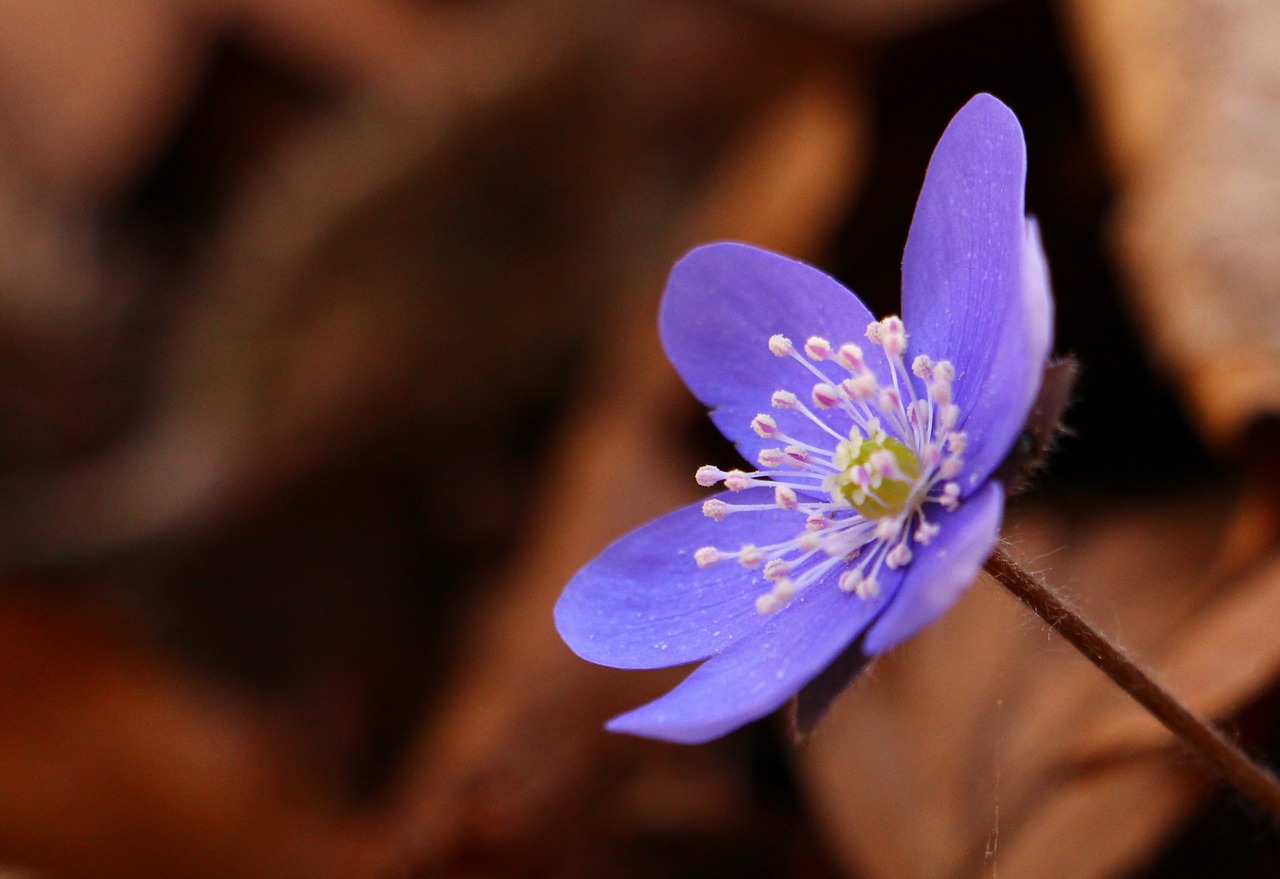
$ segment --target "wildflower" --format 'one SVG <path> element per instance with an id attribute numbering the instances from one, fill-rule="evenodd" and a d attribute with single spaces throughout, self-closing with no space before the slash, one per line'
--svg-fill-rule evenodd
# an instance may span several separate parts
<path id="1" fill-rule="evenodd" d="M 974 579 L 998 537 L 1006 491 L 995 474 L 1017 440 L 1038 391 L 1051 344 L 1052 302 L 1036 227 L 1024 216 L 1025 148 L 1017 119 L 998 99 L 979 94 L 954 117 L 933 153 L 904 253 L 902 315 L 876 321 L 854 294 L 810 266 L 747 245 L 724 243 L 697 248 L 674 267 L 662 304 L 660 327 L 667 354 L 695 395 L 712 408 L 711 418 L 758 470 L 699 469 L 698 484 L 729 490 L 652 522 L 615 543 L 570 581 L 555 610 L 558 629 L 570 647 L 587 660 L 619 668 L 653 668 L 703 661 L 678 687 L 656 701 L 609 721 L 610 730 L 687 743 L 707 741 L 775 710 L 855 650 L 869 657 L 896 645 L 939 617 Z"/>

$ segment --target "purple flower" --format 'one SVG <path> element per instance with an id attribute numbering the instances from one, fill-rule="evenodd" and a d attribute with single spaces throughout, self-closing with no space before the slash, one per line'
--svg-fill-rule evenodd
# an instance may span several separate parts
<path id="1" fill-rule="evenodd" d="M 667 354 L 691 390 L 710 407 L 714 422 L 759 469 L 699 468 L 697 482 L 728 489 L 699 504 L 675 511 L 615 542 L 571 580 L 554 610 L 559 633 L 579 656 L 607 666 L 638 669 L 705 661 L 671 693 L 608 722 L 611 730 L 679 742 L 703 743 L 773 711 L 829 670 L 891 648 L 939 617 L 974 579 L 997 539 L 1006 492 L 994 475 L 1018 437 L 1036 397 L 1051 344 L 1052 302 L 1036 226 L 1024 214 L 1025 147 L 1019 123 L 1009 109 L 990 95 L 978 95 L 950 122 L 931 159 L 904 252 L 902 316 L 876 321 L 854 294 L 808 265 L 746 245 L 723 242 L 696 249 L 675 265 L 661 306 L 660 328 Z"/>

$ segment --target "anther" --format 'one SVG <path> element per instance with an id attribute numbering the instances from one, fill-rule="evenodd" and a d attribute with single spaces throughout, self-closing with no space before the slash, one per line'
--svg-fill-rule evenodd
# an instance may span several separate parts
<path id="1" fill-rule="evenodd" d="M 769 350 L 776 356 L 782 357 L 788 356 L 794 352 L 794 347 L 791 341 L 786 336 L 779 334 L 772 335 L 768 342 Z"/>
<path id="2" fill-rule="evenodd" d="M 942 495 L 938 501 L 947 511 L 954 511 L 958 506 L 961 489 L 958 483 L 954 482 L 949 482 L 944 485 Z"/>
<path id="3" fill-rule="evenodd" d="M 816 405 L 822 408 L 831 408 L 838 405 L 840 397 L 835 387 L 826 383 L 819 383 L 814 385 L 812 392 L 812 397 Z"/>
<path id="4" fill-rule="evenodd" d="M 816 361 L 823 361 L 830 357 L 832 353 L 832 349 L 830 344 L 827 340 L 817 336 L 813 336 L 807 340 L 804 349 L 807 356 Z"/>
<path id="5" fill-rule="evenodd" d="M 922 379 L 928 381 L 932 379 L 934 374 L 934 365 L 932 360 L 926 354 L 921 354 L 914 359 L 912 365 L 912 370 L 913 374 Z"/>
<path id="6" fill-rule="evenodd" d="M 782 603 L 770 592 L 759 596 L 756 600 L 756 607 L 757 611 L 760 615 L 769 616 L 778 613 L 782 608 Z"/>
<path id="7" fill-rule="evenodd" d="M 758 463 L 763 467 L 769 469 L 773 469 L 782 466 L 786 460 L 782 449 L 778 448 L 768 448 L 760 451 L 757 456 Z"/>
<path id="8" fill-rule="evenodd" d="M 944 360 L 934 364 L 934 376 L 937 381 L 943 382 L 949 384 L 954 382 L 956 373 L 954 365 L 950 361 Z"/>
<path id="9" fill-rule="evenodd" d="M 935 523 L 922 521 L 913 534 L 914 541 L 927 546 L 940 531 L 940 526 Z"/>
<path id="10" fill-rule="evenodd" d="M 705 465 L 697 469 L 695 475 L 695 479 L 698 485 L 705 487 L 710 487 L 714 485 L 724 477 L 724 473 L 717 467 L 710 465 Z"/>
<path id="11" fill-rule="evenodd" d="M 705 516 L 716 521 L 722 521 L 729 511 L 729 506 L 722 501 L 716 498 L 711 498 L 704 502 L 702 506 L 702 511 Z"/>
<path id="12" fill-rule="evenodd" d="M 747 568 L 753 568 L 757 567 L 765 561 L 765 552 L 758 547 L 752 544 L 745 544 L 740 548 L 738 559 L 740 564 Z"/>
<path id="13" fill-rule="evenodd" d="M 852 372 L 856 372 L 861 371 L 864 367 L 863 353 L 860 347 L 855 344 L 850 343 L 846 343 L 839 348 L 836 355 L 837 362 L 846 369 Z"/>
<path id="14" fill-rule="evenodd" d="M 721 560 L 721 556 L 720 552 L 717 548 L 710 546 L 704 546 L 696 551 L 694 556 L 696 564 L 701 568 L 706 568 L 716 564 Z"/>
<path id="15" fill-rule="evenodd" d="M 870 372 L 866 372 L 845 380 L 841 385 L 853 400 L 859 402 L 864 402 L 871 399 L 877 394 L 878 384 L 874 376 Z"/>
<path id="16" fill-rule="evenodd" d="M 753 484 L 753 480 L 740 470 L 733 470 L 725 474 L 724 479 L 724 484 L 727 489 L 732 492 L 741 491 L 749 487 Z"/>
<path id="17" fill-rule="evenodd" d="M 781 509 L 792 510 L 796 508 L 798 504 L 798 499 L 794 490 L 787 486 L 781 485 L 775 486 L 775 502 Z"/>
<path id="18" fill-rule="evenodd" d="M 877 525 L 874 532 L 876 540 L 889 541 L 897 537 L 900 530 L 900 526 L 898 522 L 894 520 L 885 518 L 881 520 Z"/>
<path id="19" fill-rule="evenodd" d="M 880 342 L 886 353 L 891 357 L 899 357 L 904 354 L 907 346 L 907 335 L 902 321 L 897 316 L 890 316 L 880 322 Z"/>
<path id="20" fill-rule="evenodd" d="M 790 571 L 790 565 L 782 559 L 778 558 L 770 559 L 765 565 L 763 572 L 764 577 L 771 581 L 778 581 L 784 579 Z"/>
<path id="21" fill-rule="evenodd" d="M 879 395 L 878 402 L 881 410 L 887 414 L 898 412 L 901 408 L 901 399 L 897 391 L 887 388 L 882 390 Z"/>
<path id="22" fill-rule="evenodd" d="M 779 390 L 774 392 L 771 398 L 771 405 L 776 408 L 790 410 L 799 408 L 799 401 L 795 394 L 789 391 L 783 390 Z"/>
<path id="23" fill-rule="evenodd" d="M 818 532 L 826 530 L 831 524 L 831 520 L 818 512 L 809 516 L 806 520 L 806 529 L 812 532 Z"/>
<path id="24" fill-rule="evenodd" d="M 783 451 L 787 460 L 792 466 L 803 467 L 812 461 L 812 456 L 800 446 L 791 445 L 784 448 Z"/>
<path id="25" fill-rule="evenodd" d="M 949 431 L 955 427 L 959 419 L 959 407 L 953 404 L 940 405 L 939 416 L 940 423 L 943 429 Z"/>
<path id="26" fill-rule="evenodd" d="M 771 416 L 762 413 L 757 415 L 752 419 L 751 426 L 758 436 L 765 438 L 777 438 L 780 434 L 776 422 Z"/>
<path id="27" fill-rule="evenodd" d="M 880 322 L 873 321 L 867 325 L 865 333 L 868 340 L 873 344 L 879 346 L 882 342 L 882 328 Z"/>
<path id="28" fill-rule="evenodd" d="M 907 546 L 905 542 L 900 543 L 887 553 L 885 560 L 885 564 L 892 569 L 898 569 L 909 564 L 912 559 L 912 552 Z"/>

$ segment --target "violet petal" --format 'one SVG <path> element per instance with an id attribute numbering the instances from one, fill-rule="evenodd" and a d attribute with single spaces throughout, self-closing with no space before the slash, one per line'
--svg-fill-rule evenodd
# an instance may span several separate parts
<path id="1" fill-rule="evenodd" d="M 998 539 L 1004 504 L 1004 492 L 1000 483 L 989 481 L 951 513 L 943 512 L 933 515 L 933 520 L 941 529 L 927 547 L 918 547 L 895 598 L 868 632 L 864 646 L 867 655 L 875 655 L 896 646 L 940 617 L 974 581 Z"/>
<path id="2" fill-rule="evenodd" d="M 966 470 L 961 485 L 967 495 L 1000 464 L 1020 432 L 1039 385 L 1041 372 L 1051 346 L 1052 309 L 1044 260 L 1034 228 L 1028 228 L 1023 207 L 1027 157 L 1021 129 L 1010 109 L 990 95 L 977 95 L 952 119 L 933 153 L 912 222 L 903 259 L 903 315 L 910 338 L 910 352 L 952 361 L 956 368 L 954 398 L 963 413 L 961 426 L 969 435 Z"/>
<path id="3" fill-rule="evenodd" d="M 843 592 L 836 586 L 836 575 L 812 584 L 777 615 L 768 618 L 765 625 L 699 667 L 676 688 L 655 701 L 611 720 L 606 726 L 610 730 L 692 745 L 708 741 L 776 710 L 834 661 L 868 624 L 898 587 L 900 572 L 882 572 L 883 590 L 879 597 L 868 601 Z"/>
<path id="4" fill-rule="evenodd" d="M 763 625 L 766 619 L 757 612 L 754 601 L 769 585 L 758 570 L 747 569 L 732 559 L 701 570 L 694 561 L 695 550 L 708 545 L 735 551 L 744 543 L 765 545 L 792 538 L 804 528 L 804 515 L 779 509 L 733 514 L 718 522 L 703 516 L 700 503 L 676 510 L 615 541 L 568 583 L 554 610 L 556 626 L 565 642 L 580 656 L 595 663 L 618 668 L 659 668 L 696 661 L 712 656 Z M 717 495 L 732 504 L 773 503 L 773 492 L 765 487 Z"/>
<path id="5" fill-rule="evenodd" d="M 792 390 L 808 406 L 815 378 L 791 358 L 772 354 L 767 345 L 772 334 L 786 335 L 799 350 L 811 335 L 823 336 L 836 347 L 849 341 L 861 345 L 868 363 L 881 382 L 890 381 L 882 353 L 864 339 L 872 315 L 855 295 L 829 276 L 803 263 L 745 244 L 719 243 L 696 248 L 678 262 L 670 276 L 660 313 L 660 332 L 668 357 L 693 393 L 712 410 L 711 419 L 753 464 L 760 449 L 778 446 L 778 441 L 761 439 L 749 426 L 757 413 L 771 413 L 785 433 L 809 443 L 831 446 L 831 438 L 798 413 L 772 410 L 770 399 L 776 389 Z M 844 414 L 831 415 L 829 423 L 844 436 L 850 425 Z M 849 374 L 830 363 L 820 365 L 837 382 Z"/>

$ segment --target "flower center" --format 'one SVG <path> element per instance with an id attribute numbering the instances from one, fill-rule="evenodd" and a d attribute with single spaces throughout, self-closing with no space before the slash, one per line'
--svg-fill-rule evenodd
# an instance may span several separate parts
<path id="1" fill-rule="evenodd" d="M 841 443 L 832 462 L 837 466 L 843 466 L 842 471 L 833 478 L 832 499 L 838 504 L 843 497 L 858 513 L 868 519 L 879 519 L 902 513 L 907 506 L 921 470 L 919 458 L 897 438 L 886 436 L 882 440 L 870 439 L 853 439 Z M 849 464 L 843 464 L 843 458 L 849 456 Z"/>
<path id="2" fill-rule="evenodd" d="M 717 521 L 734 514 L 783 509 L 805 517 L 795 537 L 766 546 L 744 545 L 737 552 L 702 546 L 694 555 L 701 568 L 732 558 L 747 568 L 759 568 L 771 587 L 755 601 L 761 614 L 775 613 L 811 583 L 833 579 L 841 590 L 867 600 L 879 594 L 881 572 L 898 570 L 912 563 L 915 547 L 929 544 L 942 526 L 929 518 L 931 504 L 950 511 L 959 507 L 966 434 L 958 429 L 961 411 L 952 401 L 955 366 L 920 354 L 906 367 L 907 332 L 900 318 L 890 317 L 867 326 L 867 340 L 883 350 L 885 370 L 869 369 L 860 347 L 849 342 L 837 348 L 818 336 L 806 340 L 802 356 L 788 338 L 777 334 L 768 341 L 773 354 L 795 360 L 811 378 L 812 409 L 793 391 L 777 390 L 770 398 L 779 418 L 761 413 L 750 424 L 759 437 L 777 441 L 780 446 L 759 451 L 760 470 L 748 472 L 706 466 L 697 470 L 697 482 L 708 487 L 721 482 L 730 493 L 767 485 L 773 488 L 773 503 L 730 503 L 719 496 L 704 502 L 703 513 Z"/>

